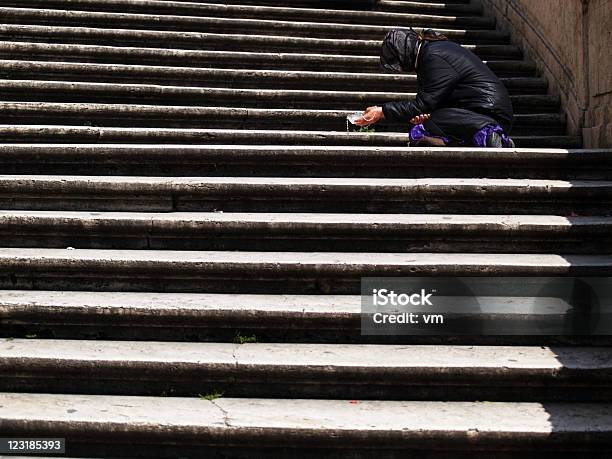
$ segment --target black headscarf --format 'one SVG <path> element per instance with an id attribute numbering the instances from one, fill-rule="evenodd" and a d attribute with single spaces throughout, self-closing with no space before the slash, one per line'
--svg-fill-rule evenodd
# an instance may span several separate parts
<path id="1" fill-rule="evenodd" d="M 382 69 L 388 72 L 413 72 L 416 67 L 417 50 L 420 42 L 427 41 L 432 41 L 447 40 L 445 36 L 430 29 L 424 31 L 420 34 L 411 28 L 409 29 L 396 29 L 389 32 L 384 38 L 381 50 L 380 59 L 380 64 Z"/>

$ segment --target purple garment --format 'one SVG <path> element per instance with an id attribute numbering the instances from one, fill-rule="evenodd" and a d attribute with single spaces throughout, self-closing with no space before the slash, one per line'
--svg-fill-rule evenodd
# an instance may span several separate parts
<path id="1" fill-rule="evenodd" d="M 417 124 L 411 129 L 409 134 L 409 138 L 411 142 L 415 142 L 421 139 L 426 136 L 431 137 L 442 139 L 447 145 L 449 143 L 449 139 L 445 137 L 435 136 L 430 135 L 425 128 L 423 124 Z"/>
<path id="2" fill-rule="evenodd" d="M 510 139 L 504 132 L 502 127 L 498 125 L 487 125 L 481 129 L 476 132 L 473 137 L 473 145 L 477 147 L 487 147 L 486 143 L 488 136 L 495 132 L 501 137 L 502 141 L 502 146 L 505 148 L 511 147 Z"/>
<path id="3" fill-rule="evenodd" d="M 486 147 L 486 138 L 494 132 L 500 135 L 503 147 L 507 148 L 512 146 L 510 139 L 504 132 L 502 127 L 498 125 L 487 125 L 476 132 L 473 137 L 472 141 L 472 145 L 476 147 Z M 451 143 L 448 138 L 439 136 L 432 136 L 425 128 L 423 124 L 416 124 L 410 131 L 409 137 L 411 142 L 416 142 L 426 136 L 441 139 L 447 144 Z M 458 146 L 464 143 L 459 141 L 454 144 Z"/>

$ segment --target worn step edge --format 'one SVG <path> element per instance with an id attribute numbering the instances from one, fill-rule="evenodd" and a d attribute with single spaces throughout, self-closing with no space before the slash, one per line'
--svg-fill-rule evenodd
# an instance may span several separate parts
<path id="1" fill-rule="evenodd" d="M 18 364 L 23 372 L 37 373 L 55 368 L 57 372 L 107 366 L 106 371 L 122 370 L 115 365 L 132 364 L 137 371 L 139 365 L 146 367 L 150 364 L 167 371 L 187 371 L 191 369 L 227 372 L 230 377 L 242 371 L 253 371 L 261 376 L 268 369 L 278 372 L 295 371 L 297 376 L 302 372 L 322 375 L 345 371 L 351 376 L 358 374 L 370 378 L 413 376 L 443 377 L 450 383 L 454 375 L 440 374 L 442 368 L 466 376 L 488 375 L 501 381 L 531 374 L 562 380 L 572 376 L 571 372 L 589 371 L 591 376 L 600 380 L 612 381 L 612 355 L 607 347 L 462 346 L 446 345 L 390 345 L 259 343 L 234 344 L 230 343 L 172 343 L 162 342 L 32 339 L 0 339 L 0 369 L 7 377 L 13 369 L 8 367 Z"/>
<path id="2" fill-rule="evenodd" d="M 263 238 L 283 234 L 317 238 L 336 233 L 359 235 L 366 237 L 387 236 L 415 236 L 419 234 L 503 234 L 509 237 L 544 234 L 548 237 L 580 233 L 594 235 L 612 235 L 612 217 L 564 217 L 548 215 L 475 215 L 413 214 L 327 214 L 305 213 L 201 213 L 197 212 L 177 213 L 142 213 L 43 211 L 0 211 L 0 231 L 12 231 L 16 234 L 45 233 L 56 235 L 80 231 L 80 235 L 95 234 L 102 236 L 114 234 L 173 234 L 177 237 L 186 237 L 189 233 L 201 234 L 207 232 L 217 233 L 222 229 L 221 235 L 237 234 L 246 237 L 250 233 L 259 233 Z"/>
<path id="3" fill-rule="evenodd" d="M 178 86 L 124 83 L 79 82 L 73 81 L 51 81 L 6 79 L 0 81 L 0 90 L 4 96 L 4 101 L 56 101 L 63 102 L 76 101 L 120 103 L 127 102 L 169 104 L 184 103 L 195 105 L 225 103 L 234 104 L 238 107 L 260 107 L 273 108 L 275 104 L 282 108 L 347 108 L 389 101 L 413 100 L 417 93 L 407 92 L 357 91 L 286 89 L 259 89 L 243 88 Z M 557 112 L 559 107 L 559 97 L 552 95 L 522 95 L 510 96 L 515 113 L 535 113 Z"/>
<path id="4" fill-rule="evenodd" d="M 5 323 L 26 323 L 34 321 L 42 321 L 46 323 L 75 323 L 90 324 L 115 322 L 127 325 L 146 322 L 151 326 L 212 326 L 227 327 L 234 326 L 238 321 L 249 322 L 263 328 L 269 323 L 287 321 L 287 328 L 311 327 L 314 320 L 320 320 L 319 326 L 327 328 L 359 328 L 362 309 L 361 295 L 305 295 L 285 294 L 279 295 L 242 293 L 238 294 L 212 293 L 113 292 L 53 290 L 0 290 L 0 312 Z M 561 315 L 570 311 L 570 305 L 561 299 L 551 297 L 507 296 L 476 297 L 479 304 L 479 313 L 494 316 Z M 444 303 L 445 312 L 465 312 L 450 296 Z"/>
<path id="5" fill-rule="evenodd" d="M 153 105 L 149 104 L 42 102 L 0 102 L 0 112 L 3 116 L 26 120 L 43 118 L 47 121 L 53 120 L 57 122 L 66 119 L 76 119 L 85 124 L 89 119 L 114 124 L 120 121 L 124 122 L 129 121 L 130 125 L 163 121 L 172 125 L 179 121 L 191 124 L 205 122 L 213 123 L 217 125 L 236 124 L 246 127 L 251 123 L 266 125 L 272 124 L 277 126 L 288 127 L 299 125 L 317 126 L 333 123 L 330 127 L 345 127 L 346 117 L 353 111 L 347 110 L 283 109 L 247 108 L 219 106 Z M 561 113 L 545 113 L 519 114 L 515 115 L 515 128 L 521 127 L 525 130 L 537 126 L 555 131 L 563 130 L 565 122 L 565 115 Z M 399 123 L 385 123 L 384 125 L 400 127 Z"/>
<path id="6" fill-rule="evenodd" d="M 405 199 L 407 195 L 419 196 L 446 196 L 451 199 L 470 196 L 497 197 L 512 195 L 517 199 L 521 196 L 536 198 L 586 197 L 608 199 L 612 196 L 612 181 L 513 179 L 461 178 L 412 178 L 408 179 L 348 178 L 256 177 L 150 177 L 138 176 L 0 175 L 0 192 L 14 192 L 44 194 L 81 193 L 94 196 L 98 194 L 107 196 L 122 195 L 131 192 L 141 195 L 169 195 L 180 193 L 193 196 L 214 197 L 244 194 L 248 197 L 264 196 L 268 199 L 306 196 L 310 199 L 329 199 L 335 194 L 339 197 L 347 197 L 354 193 L 356 199 L 363 199 L 363 193 L 367 193 L 372 200 L 380 199 L 384 200 Z"/>
<path id="7" fill-rule="evenodd" d="M 389 2 L 378 2 L 378 9 L 369 11 L 357 10 L 335 10 L 328 7 L 319 9 L 275 6 L 240 4 L 239 0 L 231 4 L 224 4 L 166 1 L 142 0 L 137 3 L 126 0 L 67 0 L 7 0 L 2 4 L 7 7 L 20 7 L 54 9 L 135 13 L 176 14 L 197 16 L 206 15 L 229 17 L 255 18 L 262 17 L 273 19 L 280 19 L 284 18 L 312 20 L 322 19 L 326 21 L 360 23 L 383 24 L 387 23 L 396 24 L 415 15 L 472 16 L 479 16 L 482 12 L 482 5 L 446 5 L 433 3 L 409 2 L 401 8 L 388 8 Z"/>
<path id="8" fill-rule="evenodd" d="M 0 12 L 5 23 L 18 23 L 22 21 L 29 24 L 67 25 L 71 24 L 96 26 L 101 25 L 119 27 L 132 26 L 145 29 L 180 29 L 186 31 L 190 29 L 211 31 L 223 29 L 229 31 L 235 28 L 247 31 L 266 29 L 276 29 L 276 31 L 297 31 L 302 30 L 311 36 L 322 32 L 340 35 L 352 32 L 358 36 L 375 33 L 384 33 L 393 26 L 439 27 L 444 26 L 493 28 L 495 21 L 493 17 L 473 16 L 447 16 L 424 14 L 405 14 L 374 12 L 348 14 L 337 10 L 317 10 L 320 14 L 313 14 L 312 10 L 291 9 L 284 14 L 278 15 L 279 10 L 269 8 L 261 14 L 252 14 L 255 9 L 246 7 L 240 8 L 238 12 L 227 7 L 222 10 L 208 7 L 216 12 L 212 17 L 195 15 L 164 14 L 158 14 L 149 10 L 137 13 L 123 12 L 108 12 L 44 8 L 6 7 L 2 6 Z M 509 37 L 507 33 L 494 30 L 465 31 L 467 36 L 476 36 L 481 35 L 487 39 L 507 41 Z M 450 28 L 449 38 L 460 37 Z"/>
<path id="9" fill-rule="evenodd" d="M 148 445 L 170 443 L 245 446 L 284 446 L 317 450 L 324 447 L 346 448 L 427 449 L 435 445 L 437 449 L 509 448 L 513 449 L 562 448 L 568 444 L 591 450 L 610 447 L 612 440 L 612 407 L 608 404 L 557 404 L 490 402 L 405 402 L 375 401 L 307 400 L 243 399 L 221 398 L 212 401 L 187 398 L 65 395 L 2 393 L 0 397 L 0 421 L 6 434 L 12 436 L 44 433 L 50 436 L 70 436 L 72 441 L 105 442 L 141 442 L 146 438 Z"/>
<path id="10" fill-rule="evenodd" d="M 256 250 L 386 252 L 485 252 L 508 253 L 610 253 L 612 240 L 612 217 L 504 216 L 488 215 L 388 214 L 222 213 L 187 212 L 162 213 L 39 211 L 0 211 L 0 236 L 5 236 L 4 246 L 23 247 L 121 249 Z"/>
<path id="11" fill-rule="evenodd" d="M 259 328 L 286 321 L 289 328 L 316 327 L 339 329 L 360 327 L 362 308 L 361 295 L 308 295 L 284 294 L 280 295 L 260 294 L 193 293 L 68 291 L 38 290 L 0 290 L 0 310 L 3 323 L 26 323 L 41 322 L 48 324 L 65 323 L 94 325 L 98 324 L 115 323 L 127 326 L 145 323 L 154 327 L 168 326 L 189 327 L 206 326 L 233 327 L 240 322 Z M 438 298 L 442 303 L 437 306 L 442 312 L 468 315 L 508 317 L 516 316 L 517 320 L 528 315 L 555 316 L 566 314 L 571 310 L 571 306 L 561 298 L 520 296 L 495 296 L 475 297 L 479 305 L 477 312 L 465 311 L 452 297 Z"/>
<path id="12" fill-rule="evenodd" d="M 54 80 L 58 81 L 106 83 L 120 82 L 124 84 L 142 84 L 150 81 L 171 87 L 170 83 L 184 87 L 192 86 L 197 81 L 209 88 L 214 84 L 231 85 L 231 89 L 248 88 L 299 89 L 337 87 L 342 89 L 360 87 L 373 91 L 383 88 L 387 91 L 400 92 L 417 89 L 416 75 L 383 74 L 378 73 L 321 72 L 307 71 L 226 69 L 161 66 L 79 63 L 34 61 L 0 60 L 0 73 L 6 80 L 23 81 L 39 81 Z M 536 77 L 500 77 L 501 81 L 512 94 L 546 94 L 547 80 Z M 31 75 L 37 75 L 34 80 Z"/>
<path id="13" fill-rule="evenodd" d="M 519 296 L 499 296 L 498 285 L 494 284 L 496 292 L 485 297 L 475 296 L 478 307 L 467 311 L 456 306 L 465 303 L 465 298 L 437 297 L 437 312 L 456 325 L 445 336 L 433 336 L 425 330 L 413 329 L 411 335 L 391 336 L 366 336 L 362 334 L 361 297 L 357 295 L 314 294 L 304 295 L 287 294 L 286 290 L 278 295 L 234 293 L 171 293 L 29 290 L 1 290 L 0 295 L 1 337 L 60 337 L 70 339 L 129 339 L 159 341 L 202 341 L 240 342 L 240 335 L 259 342 L 368 343 L 394 343 L 445 344 L 540 345 L 553 342 L 575 345 L 610 345 L 609 335 L 584 335 L 584 331 L 572 332 L 568 327 L 574 310 L 561 298 L 524 296 L 528 294 L 542 295 L 537 284 L 527 292 L 524 287 Z M 565 336 L 558 336 L 561 323 Z"/>
<path id="14" fill-rule="evenodd" d="M 289 50 L 297 48 L 300 50 L 333 52 L 342 51 L 351 54 L 368 54 L 378 56 L 380 48 L 380 41 L 374 40 L 333 39 L 270 35 L 213 33 L 181 32 L 125 29 L 110 29 L 86 27 L 77 27 L 1 24 L 0 29 L 0 37 L 14 41 L 26 39 L 55 40 L 64 43 L 76 43 L 115 44 L 120 43 L 141 45 L 145 43 L 150 45 L 163 44 L 166 49 L 180 49 L 186 47 L 192 47 L 199 50 L 208 48 L 216 50 L 278 50 Z M 462 45 L 482 57 L 493 56 L 499 59 L 521 59 L 522 53 L 516 45 L 484 45 Z"/>
<path id="15" fill-rule="evenodd" d="M 211 97 L 226 94 L 230 95 L 234 94 L 238 97 L 252 97 L 257 96 L 270 97 L 277 92 L 281 98 L 287 97 L 302 98 L 306 96 L 328 98 L 333 95 L 339 98 L 347 97 L 358 98 L 360 94 L 365 94 L 369 97 L 390 98 L 402 97 L 407 98 L 414 97 L 415 93 L 411 92 L 354 91 L 294 89 L 282 89 L 219 87 L 157 84 L 94 82 L 82 82 L 74 79 L 74 74 L 71 81 L 8 78 L 1 80 L 3 92 L 23 90 L 75 91 L 88 91 L 92 93 L 104 93 L 125 95 L 131 93 L 138 95 L 149 92 L 153 93 L 164 92 L 170 95 L 199 93 L 204 94 L 212 93 Z M 544 88 L 540 81 L 524 81 L 520 78 L 516 81 L 507 81 L 511 79 L 502 79 L 502 82 L 514 87 L 520 92 L 523 88 L 520 84 L 525 83 L 525 87 Z M 557 100 L 556 96 L 546 95 L 519 94 L 514 96 L 514 102 L 522 99 L 540 101 L 544 105 L 550 100 Z M 328 74 L 328 78 L 334 76 Z M 303 80 L 303 84 L 309 82 Z"/>
<path id="16" fill-rule="evenodd" d="M 301 177 L 233 177 L 221 176 L 195 177 L 58 175 L 2 175 L 0 179 L 0 195 L 4 208 L 8 210 L 138 211 L 159 212 L 177 211 L 274 212 L 312 212 L 337 213 L 339 209 L 354 213 L 433 213 L 488 214 L 495 213 L 576 215 L 608 215 L 612 194 L 612 182 L 603 180 L 482 179 L 474 178 L 323 178 Z"/>
<path id="17" fill-rule="evenodd" d="M 215 67 L 226 65 L 236 69 L 243 68 L 259 69 L 264 68 L 303 69 L 319 71 L 323 65 L 326 70 L 343 70 L 349 72 L 379 72 L 379 57 L 354 55 L 277 52 L 199 50 L 155 48 L 157 47 L 110 46 L 58 43 L 41 43 L 22 41 L 14 41 L 0 40 L 0 50 L 5 58 L 15 55 L 28 60 L 37 59 L 41 61 L 53 58 L 60 58 L 65 61 L 81 61 L 85 59 L 111 61 L 120 64 L 133 63 L 137 64 L 150 63 L 158 65 L 181 64 L 186 68 L 207 63 Z M 488 60 L 484 62 L 496 73 L 508 75 L 534 75 L 536 70 L 534 62 L 523 60 Z"/>
<path id="18" fill-rule="evenodd" d="M 242 143 L 250 145 L 287 145 L 296 144 L 300 145 L 373 146 L 407 146 L 407 133 L 368 133 L 331 131 L 258 130 L 165 128 L 111 127 L 63 125 L 1 124 L 0 133 L 4 141 L 27 143 L 36 142 L 88 142 L 92 145 L 111 142 L 122 143 L 128 142 L 174 144 L 185 142 L 192 144 L 238 144 Z M 581 138 L 572 136 L 512 136 L 518 146 L 553 148 L 581 148 Z"/>
<path id="19" fill-rule="evenodd" d="M 33 379 L 70 380 L 113 380 L 122 386 L 132 384 L 139 386 L 158 382 L 160 377 L 167 385 L 191 383 L 194 387 L 212 382 L 231 384 L 284 384 L 315 383 L 326 385 L 362 386 L 367 383 L 382 386 L 400 385 L 407 389 L 424 384 L 459 386 L 504 386 L 528 379 L 531 387 L 544 385 L 565 386 L 581 385 L 585 389 L 612 385 L 612 354 L 607 347 L 466 346 L 444 345 L 392 345 L 264 343 L 248 344 L 216 343 L 172 343 L 164 342 L 10 339 L 0 340 L 0 373 L 6 381 L 15 378 L 25 382 Z M 146 386 L 129 393 L 146 393 Z M 121 386 L 112 391 L 121 394 Z"/>
<path id="20" fill-rule="evenodd" d="M 58 270 L 65 275 L 81 275 L 89 270 L 120 276 L 155 271 L 159 275 L 197 274 L 204 275 L 242 275 L 268 277 L 294 275 L 307 277 L 314 276 L 352 277 L 356 276 L 413 275 L 537 275 L 604 275 L 612 273 L 612 255 L 499 254 L 443 253 L 385 253 L 381 254 L 336 252 L 250 252 L 128 250 L 0 248 L 0 266 L 11 273 L 24 272 L 30 275 Z"/>
<path id="21" fill-rule="evenodd" d="M 218 230 L 221 224 L 224 233 L 234 231 L 241 234 L 259 230 L 274 232 L 305 232 L 312 230 L 323 232 L 346 231 L 380 232 L 385 234 L 424 231 L 457 233 L 484 232 L 509 234 L 522 232 L 529 233 L 544 233 L 550 236 L 579 230 L 606 234 L 612 227 L 612 217 L 562 217 L 551 215 L 493 215 L 395 214 L 327 214 L 305 213 L 237 213 L 200 212 L 166 213 L 97 212 L 35 211 L 2 211 L 0 213 L 0 227 L 4 230 L 13 225 L 20 231 L 48 230 L 55 234 L 78 227 L 83 231 L 104 231 L 122 231 L 128 232 L 155 231 L 203 231 Z"/>

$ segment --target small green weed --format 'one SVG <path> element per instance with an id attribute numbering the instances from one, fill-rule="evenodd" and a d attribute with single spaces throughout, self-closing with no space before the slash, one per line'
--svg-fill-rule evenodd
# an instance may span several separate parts
<path id="1" fill-rule="evenodd" d="M 234 339 L 234 343 L 239 344 L 256 343 L 257 341 L 256 336 L 254 335 L 242 335 L 239 333 L 237 333 Z"/>
<path id="2" fill-rule="evenodd" d="M 224 395 L 224 391 L 214 390 L 213 391 L 204 395 L 200 394 L 198 394 L 199 398 L 203 400 L 211 401 L 219 398 L 223 396 Z"/>

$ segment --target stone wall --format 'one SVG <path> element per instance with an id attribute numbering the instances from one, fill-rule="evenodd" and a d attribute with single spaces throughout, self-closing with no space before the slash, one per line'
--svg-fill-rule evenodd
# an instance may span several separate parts
<path id="1" fill-rule="evenodd" d="M 568 132 L 573 135 L 583 135 L 585 148 L 612 147 L 612 0 L 473 0 L 482 2 L 488 12 L 495 14 L 501 28 L 511 32 L 513 41 L 523 48 L 527 57 L 536 62 L 542 74 L 550 83 L 549 93 L 560 95 L 563 108 L 568 118 Z"/>

